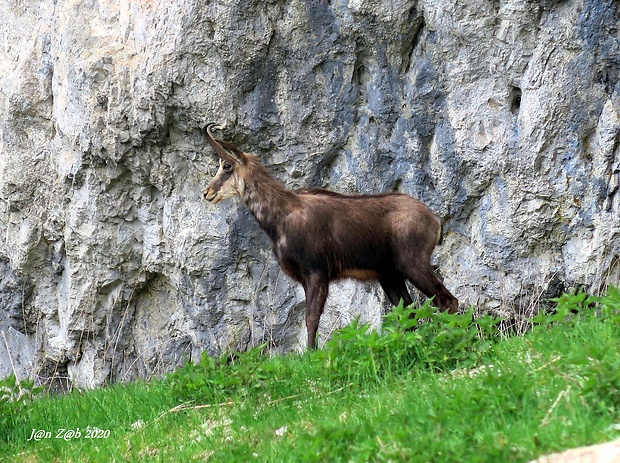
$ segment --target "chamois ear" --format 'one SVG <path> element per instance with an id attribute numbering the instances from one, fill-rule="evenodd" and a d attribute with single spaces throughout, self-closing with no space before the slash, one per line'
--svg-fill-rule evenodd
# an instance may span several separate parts
<path id="1" fill-rule="evenodd" d="M 220 145 L 235 162 L 241 164 L 245 164 L 246 161 L 245 154 L 234 145 L 228 142 L 222 140 L 218 140 Z"/>
<path id="2" fill-rule="evenodd" d="M 222 128 L 215 123 L 209 123 L 204 127 L 203 131 L 208 142 L 214 149 L 221 159 L 240 164 L 245 164 L 245 158 L 244 153 L 235 146 L 233 144 L 217 139 L 213 136 L 212 129 L 220 129 Z"/>

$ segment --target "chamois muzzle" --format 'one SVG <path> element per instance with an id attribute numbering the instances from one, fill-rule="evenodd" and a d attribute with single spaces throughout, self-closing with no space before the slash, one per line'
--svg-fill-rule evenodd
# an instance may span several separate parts
<path id="1" fill-rule="evenodd" d="M 219 199 L 217 199 L 217 193 L 210 189 L 208 189 L 204 191 L 203 196 L 205 199 L 213 204 L 217 204 L 219 201 Z"/>

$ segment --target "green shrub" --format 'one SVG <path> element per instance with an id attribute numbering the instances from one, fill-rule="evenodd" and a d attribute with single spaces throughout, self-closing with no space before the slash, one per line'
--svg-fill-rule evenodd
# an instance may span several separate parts
<path id="1" fill-rule="evenodd" d="M 247 396 L 265 386 L 265 381 L 275 375 L 274 366 L 266 363 L 265 345 L 263 344 L 244 352 L 231 352 L 223 354 L 218 357 L 211 357 L 205 353 L 198 364 L 189 363 L 168 376 L 166 380 L 172 387 L 174 394 L 182 400 L 187 400 L 211 403 L 227 401 L 236 396 Z"/>
<path id="2" fill-rule="evenodd" d="M 31 402 L 38 392 L 31 382 L 10 378 L 0 383 L 0 453 L 11 461 L 341 461 L 528 461 L 551 451 L 615 439 L 620 418 L 620 292 L 612 286 L 605 296 L 594 297 L 580 292 L 557 298 L 555 313 L 539 315 L 530 332 L 509 338 L 501 335 L 497 319 L 489 316 L 473 319 L 473 310 L 459 316 L 439 313 L 427 303 L 417 308 L 399 306 L 386 316 L 380 331 L 358 321 L 339 331 L 320 350 L 282 356 L 268 356 L 264 345 L 243 353 L 229 353 L 213 358 L 205 355 L 198 364 L 189 364 L 163 379 L 51 397 Z M 114 438 L 28 441 L 33 429 L 85 429 L 90 426 L 110 430 Z"/>
<path id="3" fill-rule="evenodd" d="M 405 374 L 416 368 L 423 368 L 435 371 L 442 371 L 458 367 L 469 367 L 475 365 L 484 355 L 488 353 L 499 334 L 497 326 L 500 319 L 487 315 L 473 320 L 473 308 L 463 314 L 438 313 L 428 300 L 420 308 L 404 307 L 402 303 L 385 316 L 381 331 L 370 330 L 370 324 L 360 324 L 358 319 L 348 326 L 336 332 L 315 357 L 326 366 L 331 377 L 348 382 L 374 381 L 379 380 L 387 374 Z"/>

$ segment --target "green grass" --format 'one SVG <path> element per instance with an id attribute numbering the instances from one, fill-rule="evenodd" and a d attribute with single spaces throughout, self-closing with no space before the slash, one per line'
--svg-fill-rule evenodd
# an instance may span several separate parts
<path id="1" fill-rule="evenodd" d="M 158 381 L 140 382 L 62 396 L 31 399 L 29 383 L 20 386 L 4 380 L 5 390 L 14 392 L 0 401 L 0 456 L 16 462 L 233 461 L 316 461 L 525 462 L 549 452 L 607 441 L 620 436 L 620 291 L 611 287 L 606 297 L 596 298 L 580 293 L 559 297 L 555 314 L 536 316 L 532 330 L 524 336 L 505 337 L 499 333 L 498 320 L 488 316 L 472 320 L 472 312 L 460 315 L 434 314 L 428 304 L 414 310 L 400 307 L 387 316 L 380 334 L 357 322 L 339 332 L 319 351 L 296 355 L 269 357 L 260 347 L 246 353 L 233 353 L 191 364 Z M 67 440 L 54 437 L 59 429 L 78 430 L 81 435 Z M 28 442 L 33 429 L 52 432 L 52 437 Z"/>

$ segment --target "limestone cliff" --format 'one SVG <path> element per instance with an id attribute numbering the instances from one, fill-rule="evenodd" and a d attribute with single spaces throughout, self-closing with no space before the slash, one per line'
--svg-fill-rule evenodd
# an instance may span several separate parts
<path id="1" fill-rule="evenodd" d="M 279 351 L 304 348 L 303 291 L 282 274 L 271 255 L 268 241 L 249 214 L 234 202 L 211 207 L 200 196 L 217 165 L 198 128 L 211 120 L 227 125 L 223 136 L 258 156 L 288 187 L 319 186 L 346 192 L 404 191 L 425 201 L 444 221 L 445 240 L 434 256 L 447 286 L 464 304 L 504 312 L 522 312 L 565 289 L 582 286 L 594 291 L 620 280 L 620 8 L 614 0 L 372 0 L 305 1 L 293 0 L 109 0 L 7 0 L 0 3 L 0 237 L 0 377 L 15 369 L 47 381 L 67 377 L 78 387 L 157 374 L 201 353 L 248 347 L 267 340 Z M 320 331 L 323 338 L 358 314 L 377 324 L 387 305 L 377 285 L 346 282 L 334 285 Z"/>

